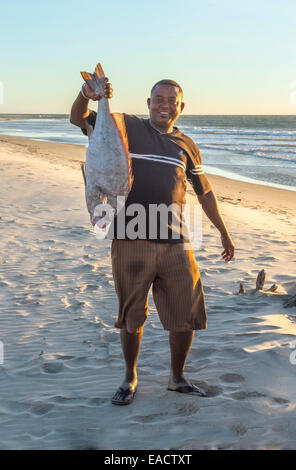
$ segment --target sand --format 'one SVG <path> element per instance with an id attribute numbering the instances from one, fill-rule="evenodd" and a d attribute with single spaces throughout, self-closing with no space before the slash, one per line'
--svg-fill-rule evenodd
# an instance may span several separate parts
<path id="1" fill-rule="evenodd" d="M 0 369 L 0 449 L 7 449 L 254 449 L 296 449 L 296 366 L 291 359 L 296 339 L 296 308 L 284 309 L 284 302 L 288 294 L 296 293 L 295 237 L 296 203 L 295 192 L 237 182 L 218 177 L 209 177 L 219 198 L 222 212 L 237 248 L 236 256 L 232 263 L 226 265 L 220 256 L 222 250 L 216 228 L 204 217 L 202 247 L 196 254 L 205 290 L 208 313 L 208 329 L 196 334 L 185 371 L 186 376 L 208 393 L 207 399 L 166 391 L 170 363 L 168 333 L 162 330 L 151 295 L 149 302 L 149 317 L 146 324 L 138 367 L 139 389 L 134 401 L 129 407 L 114 407 L 109 400 L 123 378 L 124 367 L 118 331 L 113 326 L 117 313 L 117 302 L 110 265 L 110 240 L 99 241 L 93 235 L 85 205 L 83 183 L 79 165 L 85 154 L 85 148 L 72 145 L 48 143 L 0 136 L 1 253 L 0 257 L 1 337 L 4 347 L 4 359 Z M 275 283 L 280 284 L 278 293 L 253 292 L 258 271 L 263 268 L 267 271 L 266 288 Z M 237 295 L 240 281 L 246 282 L 247 295 Z"/>
<path id="2" fill-rule="evenodd" d="M 0 122 L 3 121 L 19 120 L 23 120 L 27 118 L 17 117 L 0 117 Z"/>

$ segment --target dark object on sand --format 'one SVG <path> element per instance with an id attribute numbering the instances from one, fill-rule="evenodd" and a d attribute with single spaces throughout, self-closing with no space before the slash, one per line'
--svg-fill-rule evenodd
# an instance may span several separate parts
<path id="1" fill-rule="evenodd" d="M 244 284 L 242 283 L 240 283 L 240 288 L 238 294 L 245 294 L 246 293 Z"/>
<path id="2" fill-rule="evenodd" d="M 293 296 L 286 302 L 284 306 L 285 308 L 289 308 L 295 306 L 296 306 L 296 295 Z"/>
<path id="3" fill-rule="evenodd" d="M 287 308 L 296 307 L 296 295 L 288 295 L 286 291 L 281 291 L 281 285 L 277 286 L 279 285 L 274 284 L 269 288 L 264 291 L 263 290 L 266 274 L 264 269 L 262 269 L 258 274 L 256 281 L 256 289 L 249 291 L 248 293 L 254 294 L 258 291 L 263 291 L 263 293 L 269 293 L 267 292 L 273 293 L 277 293 L 283 297 L 283 300 L 286 300 L 285 304 L 284 302 L 284 307 Z M 244 283 L 240 283 L 240 288 L 238 294 L 246 294 L 246 291 Z"/>
<path id="4" fill-rule="evenodd" d="M 264 269 L 262 269 L 258 274 L 256 281 L 256 291 L 261 290 L 263 289 L 265 281 L 266 274 Z"/>
<path id="5" fill-rule="evenodd" d="M 265 281 L 266 274 L 264 269 L 262 269 L 258 274 L 256 281 L 256 287 L 255 291 L 252 291 L 253 293 L 263 289 Z M 244 283 L 241 282 L 238 294 L 246 294 L 246 291 Z M 276 287 L 277 289 L 277 286 Z"/>
<path id="6" fill-rule="evenodd" d="M 266 291 L 269 292 L 275 292 L 278 288 L 279 287 L 275 284 L 274 284 Z"/>

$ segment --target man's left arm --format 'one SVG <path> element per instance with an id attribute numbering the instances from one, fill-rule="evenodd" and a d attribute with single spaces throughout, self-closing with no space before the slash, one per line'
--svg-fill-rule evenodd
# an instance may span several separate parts
<path id="1" fill-rule="evenodd" d="M 213 190 L 210 191 L 202 195 L 198 195 L 198 198 L 203 210 L 207 216 L 219 231 L 221 235 L 221 240 L 224 250 L 221 254 L 223 259 L 227 262 L 231 261 L 234 255 L 234 251 L 235 247 L 224 222 L 218 203 L 216 196 Z"/>

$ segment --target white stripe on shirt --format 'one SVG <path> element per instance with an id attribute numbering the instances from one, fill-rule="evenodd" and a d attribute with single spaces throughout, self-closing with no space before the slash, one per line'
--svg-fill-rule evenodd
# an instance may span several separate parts
<path id="1" fill-rule="evenodd" d="M 173 157 L 169 157 L 160 155 L 144 154 L 138 154 L 130 153 L 131 158 L 134 158 L 148 160 L 161 163 L 165 163 L 174 165 L 178 166 L 184 170 L 185 172 L 186 167 L 185 162 L 183 162 Z"/>

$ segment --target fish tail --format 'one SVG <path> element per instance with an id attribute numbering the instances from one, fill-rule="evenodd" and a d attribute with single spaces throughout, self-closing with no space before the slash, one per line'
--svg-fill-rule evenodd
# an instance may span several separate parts
<path id="1" fill-rule="evenodd" d="M 84 71 L 80 72 L 82 77 L 85 81 L 92 89 L 95 93 L 95 94 L 102 93 L 103 91 L 103 83 L 105 76 L 104 72 L 100 64 L 98 63 L 93 74 Z"/>
<path id="2" fill-rule="evenodd" d="M 100 63 L 98 63 L 96 67 L 95 72 L 97 75 L 99 79 L 101 79 L 105 78 L 105 76 L 104 72 Z"/>
<path id="3" fill-rule="evenodd" d="M 80 72 L 84 80 L 86 81 L 90 80 L 91 82 L 92 78 L 92 74 L 91 74 L 87 72 Z"/>

